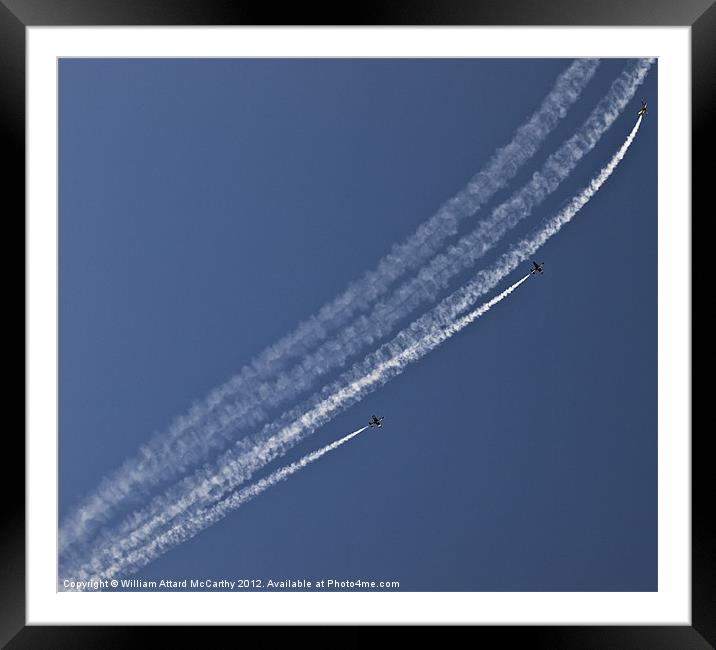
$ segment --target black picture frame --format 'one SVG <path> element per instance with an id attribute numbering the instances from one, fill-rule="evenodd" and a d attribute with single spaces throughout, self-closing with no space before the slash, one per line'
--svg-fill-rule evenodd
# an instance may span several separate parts
<path id="1" fill-rule="evenodd" d="M 294 3 L 284 8 L 271 3 L 215 0 L 53 0 L 0 0 L 0 125 L 7 164 L 4 179 L 6 200 L 11 199 L 6 224 L 22 224 L 25 205 L 25 58 L 26 28 L 35 26 L 204 25 L 399 25 L 691 26 L 692 88 L 692 205 L 705 198 L 706 174 L 710 174 L 710 109 L 716 87 L 716 5 L 713 0 L 653 0 L 647 3 L 637 0 L 518 0 L 482 1 L 468 0 L 367 2 L 339 10 L 339 5 Z M 708 502 L 710 471 L 705 430 L 692 429 L 692 626 L 476 626 L 468 630 L 475 640 L 522 644 L 527 647 L 572 648 L 716 648 L 716 612 L 714 518 Z M 178 632 L 184 642 L 207 643 L 209 631 L 185 628 L 97 626 L 25 626 L 25 502 L 21 492 L 7 492 L 0 546 L 0 644 L 8 648 L 125 647 L 132 643 L 147 643 L 157 634 L 164 644 Z M 11 458 L 23 479 L 25 446 L 19 434 L 9 431 L 4 444 L 6 466 Z M 368 626 L 338 631 L 341 645 L 356 646 L 374 636 Z M 444 642 L 444 630 L 420 629 L 421 641 L 435 640 Z M 272 642 L 279 642 L 284 635 L 298 635 L 296 630 L 284 627 L 272 632 Z M 388 641 L 395 631 L 382 630 L 379 635 Z M 312 633 L 310 627 L 302 627 L 298 634 Z"/>

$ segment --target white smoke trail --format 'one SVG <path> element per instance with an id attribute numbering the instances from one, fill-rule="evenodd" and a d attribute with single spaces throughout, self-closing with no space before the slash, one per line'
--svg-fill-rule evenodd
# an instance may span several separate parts
<path id="1" fill-rule="evenodd" d="M 254 472 L 282 454 L 335 416 L 396 376 L 411 362 L 417 360 L 481 314 L 523 282 L 527 276 L 494 299 L 465 316 L 459 316 L 474 304 L 477 299 L 528 258 L 576 215 L 606 181 L 623 158 L 638 132 L 643 118 L 639 118 L 623 145 L 593 180 L 563 208 L 530 237 L 524 238 L 498 259 L 492 267 L 477 274 L 473 280 L 444 300 L 399 334 L 318 394 L 306 405 L 291 410 L 256 437 L 254 447 L 248 451 L 239 447 L 224 454 L 216 468 L 207 468 L 182 482 L 164 497 L 155 499 L 141 516 L 142 525 L 134 526 L 137 520 L 130 519 L 99 548 L 84 568 L 76 568 L 73 574 L 83 579 L 106 570 L 117 571 L 127 569 L 126 557 L 140 551 L 133 551 L 174 518 L 179 517 L 178 526 L 182 521 L 197 517 L 208 504 L 218 501 L 226 494 L 251 477 Z"/>
<path id="2" fill-rule="evenodd" d="M 238 491 L 210 507 L 200 511 L 194 516 L 181 520 L 169 529 L 152 540 L 148 545 L 132 552 L 118 562 L 105 569 L 97 576 L 79 579 L 88 581 L 111 578 L 121 571 L 135 571 L 148 563 L 169 549 L 196 535 L 200 531 L 222 519 L 229 513 L 276 483 L 284 479 L 310 463 L 368 428 L 368 426 L 310 454 L 298 461 L 275 471 L 266 478 Z M 367 390 L 375 383 L 383 383 L 387 372 L 394 376 L 400 373 L 409 364 L 417 360 L 476 320 L 509 295 L 529 278 L 529 273 L 504 291 L 468 314 L 433 333 L 384 363 L 360 383 L 361 390 Z"/>
<path id="3" fill-rule="evenodd" d="M 206 528 L 221 520 L 228 514 L 259 495 L 269 488 L 284 480 L 323 456 L 339 447 L 369 428 L 366 426 L 340 439 L 306 455 L 299 460 L 276 470 L 269 475 L 246 487 L 239 490 L 204 512 L 202 518 L 173 527 L 152 541 L 146 549 L 142 549 L 142 566 L 157 557 L 173 547 L 193 537 Z M 134 562 L 133 558 L 129 558 L 129 562 Z"/>
<path id="4" fill-rule="evenodd" d="M 407 240 L 396 246 L 379 263 L 377 268 L 351 284 L 343 293 L 274 345 L 268 348 L 230 380 L 210 393 L 202 402 L 194 404 L 188 413 L 176 419 L 166 432 L 156 434 L 131 458 L 101 482 L 97 490 L 84 499 L 64 521 L 59 534 L 60 554 L 76 543 L 86 541 L 98 526 L 105 522 L 121 503 L 181 474 L 191 465 L 207 457 L 212 448 L 222 444 L 235 426 L 238 418 L 248 426 L 253 426 L 265 419 L 264 400 L 291 387 L 291 381 L 282 376 L 271 384 L 261 383 L 278 371 L 291 359 L 301 356 L 327 338 L 332 331 L 348 322 L 358 311 L 371 305 L 401 276 L 431 258 L 447 238 L 455 234 L 460 221 L 473 214 L 514 176 L 523 164 L 532 157 L 591 80 L 599 63 L 597 59 L 575 60 L 558 78 L 538 109 L 516 132 L 511 142 L 496 152 L 481 171 L 475 175 L 464 189 L 446 203 Z M 240 394 L 244 416 L 238 416 L 239 410 L 234 401 Z"/>

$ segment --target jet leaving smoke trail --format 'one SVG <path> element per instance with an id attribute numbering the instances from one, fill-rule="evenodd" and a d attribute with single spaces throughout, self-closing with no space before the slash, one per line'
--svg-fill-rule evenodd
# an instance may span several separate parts
<path id="1" fill-rule="evenodd" d="M 340 440 L 306 456 L 299 461 L 278 470 L 265 479 L 243 489 L 222 500 L 213 506 L 200 511 L 193 516 L 179 520 L 174 526 L 155 538 L 146 546 L 132 552 L 91 578 L 85 578 L 81 572 L 79 580 L 109 579 L 121 572 L 133 572 L 144 566 L 169 549 L 185 541 L 207 527 L 223 518 L 227 514 L 272 485 L 297 471 L 322 455 L 360 433 L 368 427 L 364 427 Z M 476 320 L 509 295 L 529 278 L 528 274 L 489 301 L 453 322 L 437 330 L 385 362 L 360 381 L 360 389 L 364 394 L 387 382 L 388 373 L 391 377 L 397 376 L 411 363 L 417 360 Z M 314 410 L 317 415 L 321 410 L 320 406 Z"/>
<path id="2" fill-rule="evenodd" d="M 99 548 L 85 568 L 73 573 L 85 579 L 104 566 L 115 572 L 124 569 L 131 550 L 141 545 L 160 528 L 179 516 L 179 522 L 200 516 L 202 506 L 216 501 L 252 476 L 254 472 L 282 454 L 335 416 L 401 372 L 407 364 L 421 357 L 445 339 L 445 334 L 482 310 L 485 305 L 465 316 L 459 315 L 474 304 L 477 299 L 528 258 L 576 215 L 606 181 L 623 158 L 638 132 L 643 118 L 639 118 L 623 145 L 593 180 L 561 210 L 530 237 L 522 240 L 499 258 L 491 268 L 478 273 L 471 282 L 452 294 L 395 337 L 318 394 L 305 406 L 291 410 L 257 436 L 254 448 L 247 452 L 239 447 L 224 454 L 217 468 L 205 470 L 182 482 L 174 492 L 169 491 L 166 497 L 155 499 L 141 518 L 145 523 L 134 529 L 131 517 L 117 534 L 108 538 L 121 539 Z M 506 291 L 512 292 L 526 277 Z"/>
<path id="3" fill-rule="evenodd" d="M 346 291 L 274 345 L 268 348 L 230 380 L 210 393 L 205 400 L 194 405 L 188 413 L 176 419 L 166 432 L 154 435 L 140 450 L 137 456 L 129 459 L 117 470 L 103 480 L 97 490 L 82 501 L 62 525 L 59 536 L 61 554 L 78 541 L 85 541 L 102 522 L 106 521 L 116 507 L 127 499 L 177 475 L 209 453 L 212 447 L 222 442 L 234 425 L 236 408 L 230 401 L 241 395 L 245 408 L 252 409 L 255 420 L 245 417 L 246 424 L 254 425 L 267 417 L 262 408 L 263 400 L 272 395 L 273 387 L 260 382 L 276 373 L 288 360 L 301 356 L 327 338 L 330 332 L 348 322 L 351 317 L 385 293 L 393 282 L 434 255 L 446 239 L 456 233 L 459 222 L 474 213 L 515 175 L 522 165 L 530 159 L 591 80 L 599 63 L 597 59 L 575 60 L 557 79 L 553 88 L 530 119 L 518 128 L 511 142 L 496 152 L 481 171 L 473 177 L 465 188 L 441 207 L 438 212 L 380 261 L 377 268 L 351 284 Z M 275 383 L 279 389 L 291 387 L 280 377 Z"/>
<path id="4" fill-rule="evenodd" d="M 340 439 L 306 455 L 297 461 L 276 470 L 269 475 L 248 486 L 237 491 L 205 512 L 201 521 L 187 522 L 183 525 L 177 525 L 165 532 L 151 543 L 147 549 L 142 549 L 143 558 L 156 558 L 171 548 L 193 537 L 207 527 L 219 521 L 232 511 L 258 496 L 269 488 L 286 479 L 328 453 L 343 445 L 370 427 L 366 426 Z M 146 559 L 142 566 L 152 560 Z"/>

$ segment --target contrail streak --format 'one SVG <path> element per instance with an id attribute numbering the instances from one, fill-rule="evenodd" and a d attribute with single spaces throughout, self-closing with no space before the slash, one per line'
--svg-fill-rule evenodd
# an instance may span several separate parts
<path id="1" fill-rule="evenodd" d="M 214 390 L 201 402 L 194 404 L 188 413 L 176 419 L 166 432 L 156 434 L 117 470 L 103 480 L 96 491 L 84 499 L 66 519 L 59 532 L 60 554 L 77 542 L 83 542 L 105 521 L 121 503 L 181 474 L 190 466 L 207 457 L 212 448 L 222 445 L 235 426 L 237 409 L 234 400 L 241 395 L 241 406 L 247 413 L 242 419 L 249 427 L 267 419 L 264 401 L 273 395 L 292 388 L 290 380 L 282 376 L 270 384 L 262 382 L 274 375 L 291 359 L 299 357 L 328 338 L 331 332 L 345 324 L 360 310 L 366 308 L 382 296 L 397 279 L 433 256 L 447 238 L 455 234 L 460 221 L 474 213 L 513 178 L 522 165 L 532 157 L 591 80 L 599 63 L 598 59 L 581 59 L 573 62 L 558 78 L 538 109 L 516 132 L 511 142 L 496 152 L 481 171 L 473 177 L 465 188 L 441 207 L 438 212 L 381 260 L 376 268 L 348 286 L 344 292 L 274 345 L 268 348 L 226 383 Z"/>
<path id="2" fill-rule="evenodd" d="M 170 548 L 192 537 L 202 530 L 223 518 L 227 514 L 275 483 L 294 473 L 311 462 L 365 430 L 365 427 L 340 440 L 306 456 L 299 461 L 276 471 L 268 477 L 229 496 L 211 507 L 201 510 L 191 517 L 181 520 L 168 530 L 155 538 L 146 546 L 132 552 L 122 559 L 89 580 L 110 578 L 121 571 L 135 571 L 150 562 Z M 438 329 L 387 361 L 349 389 L 361 391 L 365 394 L 400 373 L 411 363 L 417 360 L 476 320 L 509 295 L 529 278 L 528 274 L 490 300 L 462 317 L 444 327 Z M 314 411 L 317 415 L 323 408 L 319 404 Z M 80 573 L 80 580 L 87 579 Z"/>
<path id="3" fill-rule="evenodd" d="M 256 436 L 253 448 L 247 450 L 243 443 L 224 454 L 216 468 L 208 468 L 182 481 L 174 491 L 168 491 L 165 497 L 155 499 L 140 519 L 145 521 L 141 526 L 133 527 L 137 520 L 130 519 L 98 549 L 88 564 L 74 573 L 82 579 L 91 576 L 93 571 L 102 575 L 102 566 L 116 572 L 127 568 L 126 558 L 163 526 L 179 516 L 178 525 L 199 516 L 208 503 L 215 502 L 250 478 L 254 472 L 285 452 L 316 429 L 400 373 L 410 363 L 418 359 L 480 315 L 526 280 L 527 276 L 498 296 L 465 316 L 461 316 L 482 295 L 529 257 L 576 215 L 606 181 L 623 158 L 638 132 L 643 118 L 639 118 L 624 143 L 594 179 L 563 208 L 532 235 L 520 241 L 504 254 L 488 269 L 481 271 L 466 285 L 449 296 L 399 334 L 318 394 L 306 405 L 291 410 Z"/>
<path id="4" fill-rule="evenodd" d="M 228 514 L 259 495 L 269 488 L 286 479 L 328 453 L 341 446 L 367 429 L 366 426 L 305 456 L 299 460 L 276 470 L 269 475 L 248 486 L 237 491 L 222 501 L 203 512 L 201 518 L 175 525 L 154 540 L 146 548 L 142 549 L 142 566 L 171 548 L 189 539 L 208 527 L 221 520 Z"/>

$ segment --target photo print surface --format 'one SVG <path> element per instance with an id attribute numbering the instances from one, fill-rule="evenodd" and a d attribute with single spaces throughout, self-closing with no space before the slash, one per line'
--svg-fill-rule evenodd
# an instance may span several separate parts
<path id="1" fill-rule="evenodd" d="M 346 59 L 59 59 L 59 78 L 59 559 L 59 591 L 657 591 L 657 61 L 642 59 Z"/>

